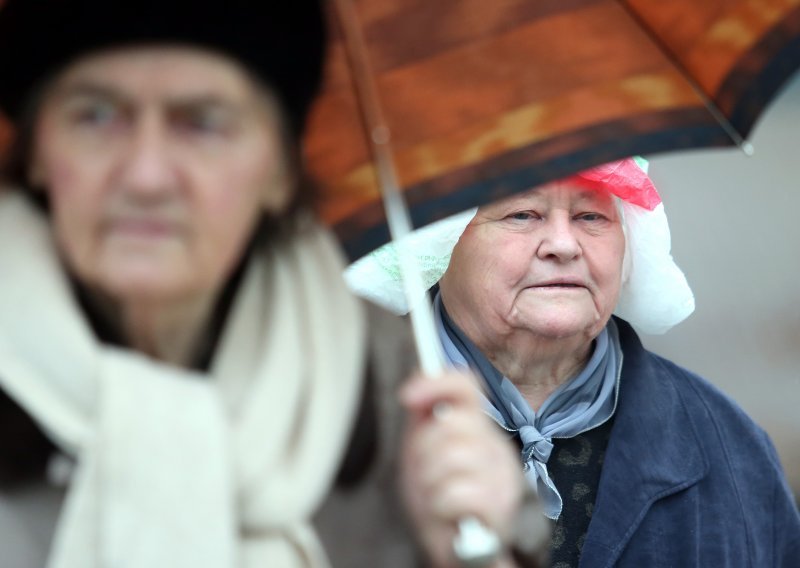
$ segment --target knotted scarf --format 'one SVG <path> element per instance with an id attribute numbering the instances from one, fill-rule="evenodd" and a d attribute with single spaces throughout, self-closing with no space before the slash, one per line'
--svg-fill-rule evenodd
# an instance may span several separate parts
<path id="1" fill-rule="evenodd" d="M 521 458 L 526 478 L 539 495 L 546 516 L 557 520 L 562 510 L 562 499 L 553 481 L 548 475 L 547 464 L 553 447 L 552 438 L 570 438 L 601 425 L 613 415 L 616 405 L 619 377 L 621 372 L 622 356 L 616 326 L 611 319 L 595 340 L 594 350 L 585 367 L 573 378 L 560 385 L 545 401 L 537 413 L 533 410 L 513 383 L 501 374 L 448 315 L 438 293 L 434 301 L 435 318 L 447 360 L 455 367 L 470 368 L 483 379 L 485 410 L 501 427 L 518 435 L 522 445 Z"/>

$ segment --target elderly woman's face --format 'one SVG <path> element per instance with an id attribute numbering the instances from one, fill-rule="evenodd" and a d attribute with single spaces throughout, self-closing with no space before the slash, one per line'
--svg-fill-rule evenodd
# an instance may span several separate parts
<path id="1" fill-rule="evenodd" d="M 215 289 L 226 279 L 237 262 L 263 210 L 280 212 L 290 198 L 276 106 L 237 64 L 221 56 L 189 48 L 154 47 L 117 50 L 87 57 L 67 68 L 45 94 L 36 124 L 30 182 L 48 191 L 56 237 L 65 260 L 78 279 L 118 299 L 144 298 L 157 299 L 184 298 Z"/>
<path id="2" fill-rule="evenodd" d="M 563 184 L 552 184 L 480 209 L 465 231 L 455 249 L 442 285 L 445 302 L 456 321 L 466 326 L 465 331 L 481 344 L 501 342 L 512 333 L 525 332 L 552 339 L 581 336 L 591 340 L 599 333 L 613 312 L 619 293 L 625 242 L 616 204 L 608 193 L 583 189 Z"/>

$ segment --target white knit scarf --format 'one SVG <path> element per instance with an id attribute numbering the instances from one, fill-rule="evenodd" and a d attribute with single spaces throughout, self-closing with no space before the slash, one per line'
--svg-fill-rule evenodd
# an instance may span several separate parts
<path id="1" fill-rule="evenodd" d="M 179 568 L 278 567 L 283 568 L 328 566 L 328 562 L 309 520 L 329 490 L 347 444 L 361 390 L 365 333 L 361 309 L 341 281 L 342 260 L 328 233 L 316 228 L 278 249 L 259 253 L 247 268 L 208 376 L 162 364 L 130 351 L 102 346 L 94 337 L 75 302 L 55 252 L 46 220 L 18 194 L 0 195 L 0 384 L 78 464 L 57 528 L 49 568 L 162 567 Z"/>

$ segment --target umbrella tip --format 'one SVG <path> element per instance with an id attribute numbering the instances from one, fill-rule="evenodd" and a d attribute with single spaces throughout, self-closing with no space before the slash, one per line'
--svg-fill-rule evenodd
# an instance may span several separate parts
<path id="1" fill-rule="evenodd" d="M 743 142 L 739 145 L 744 154 L 749 157 L 753 156 L 755 152 L 755 148 L 754 147 L 751 143 L 746 141 L 741 141 Z"/>

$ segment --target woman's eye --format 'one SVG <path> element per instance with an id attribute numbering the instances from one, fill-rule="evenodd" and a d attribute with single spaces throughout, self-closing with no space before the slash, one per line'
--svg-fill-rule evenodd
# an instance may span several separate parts
<path id="1" fill-rule="evenodd" d="M 602 214 L 593 212 L 589 212 L 587 213 L 583 213 L 577 216 L 578 219 L 591 222 L 594 221 L 599 221 L 605 219 L 605 218 Z"/>
<path id="2" fill-rule="evenodd" d="M 521 212 L 516 212 L 509 215 L 508 218 L 515 220 L 523 221 L 533 219 L 537 217 L 536 214 L 530 211 L 519 211 Z"/>
<path id="3" fill-rule="evenodd" d="M 76 122 L 81 125 L 92 126 L 104 126 L 112 123 L 118 118 L 119 114 L 118 110 L 114 105 L 106 103 L 96 103 L 83 106 L 77 109 L 74 115 Z"/>
<path id="4" fill-rule="evenodd" d="M 208 111 L 199 111 L 197 112 L 190 112 L 178 117 L 177 121 L 179 127 L 190 133 L 200 135 L 223 135 L 231 130 L 231 122 L 227 116 L 223 113 Z"/>
<path id="5" fill-rule="evenodd" d="M 215 132 L 222 129 L 220 120 L 211 115 L 200 114 L 200 115 L 192 116 L 188 122 L 188 124 L 193 130 L 205 132 Z"/>

